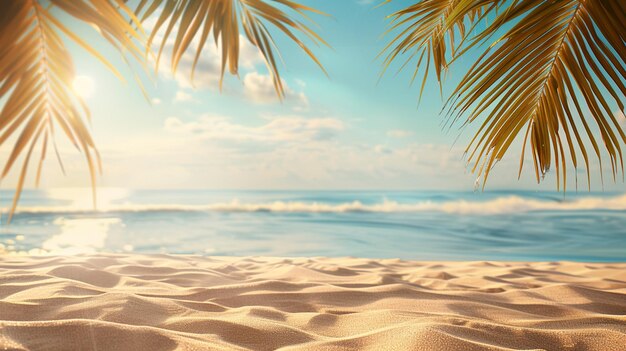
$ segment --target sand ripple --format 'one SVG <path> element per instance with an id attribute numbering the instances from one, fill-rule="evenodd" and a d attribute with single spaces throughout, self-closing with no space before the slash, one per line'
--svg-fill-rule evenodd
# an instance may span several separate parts
<path id="1" fill-rule="evenodd" d="M 466 262 L 421 262 L 343 258 L 244 258 L 149 255 L 100 255 L 57 257 L 0 257 L 0 349 L 17 350 L 348 350 L 578 350 L 626 351 L 626 264 Z"/>

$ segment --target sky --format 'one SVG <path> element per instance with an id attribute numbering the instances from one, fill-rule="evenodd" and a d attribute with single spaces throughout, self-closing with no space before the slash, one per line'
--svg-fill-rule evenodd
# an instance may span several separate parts
<path id="1" fill-rule="evenodd" d="M 360 0 L 322 1 L 301 1 L 328 13 L 328 17 L 314 15 L 318 33 L 332 46 L 313 49 L 328 72 L 328 77 L 296 46 L 277 33 L 276 38 L 285 64 L 280 66 L 286 89 L 286 100 L 279 102 L 261 57 L 243 37 L 239 77 L 227 77 L 222 92 L 218 88 L 220 56 L 214 46 L 206 46 L 192 83 L 189 76 L 192 52 L 185 54 L 176 75 L 170 72 L 168 58 L 164 59 L 153 82 L 145 81 L 149 99 L 145 98 L 117 54 L 94 32 L 85 31 L 85 37 L 119 67 L 128 79 L 122 83 L 96 60 L 74 45 L 70 45 L 78 74 L 93 82 L 93 93 L 85 99 L 92 112 L 92 131 L 103 162 L 103 172 L 98 181 L 99 186 L 131 188 L 274 189 L 401 189 L 474 190 L 477 178 L 466 165 L 463 152 L 473 130 L 444 130 L 440 113 L 444 100 L 433 75 L 427 84 L 422 99 L 418 105 L 419 84 L 410 85 L 411 69 L 397 74 L 395 65 L 381 78 L 382 59 L 376 57 L 391 38 L 383 35 L 389 24 L 385 17 L 402 6 L 402 1 L 376 7 L 377 1 Z M 519 146 L 514 146 L 508 156 L 495 167 L 486 189 L 556 190 L 553 175 L 549 173 L 542 185 L 536 185 L 530 161 L 518 181 Z M 53 157 L 48 158 L 42 183 L 44 188 L 89 186 L 88 170 L 82 156 L 72 149 L 61 145 L 67 174 L 63 174 Z M 444 92 L 454 87 L 475 56 L 467 55 L 447 73 Z M 624 182 L 605 182 L 605 189 L 624 190 Z M 602 190 L 598 179 L 593 179 L 594 190 Z M 9 189 L 13 183 L 10 177 L 1 185 Z M 581 181 L 578 186 L 586 190 L 586 183 Z"/>

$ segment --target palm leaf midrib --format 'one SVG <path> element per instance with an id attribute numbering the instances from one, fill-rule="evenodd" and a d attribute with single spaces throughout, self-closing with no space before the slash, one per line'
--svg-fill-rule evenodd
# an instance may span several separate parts
<path id="1" fill-rule="evenodd" d="M 551 60 L 550 67 L 546 70 L 545 77 L 542 84 L 539 92 L 535 100 L 535 106 L 533 110 L 530 115 L 533 121 L 537 113 L 537 110 L 541 104 L 542 101 L 545 97 L 546 87 L 551 78 L 553 78 L 553 73 L 556 69 L 556 64 L 558 60 L 561 60 L 560 57 L 566 45 L 566 40 L 568 37 L 573 24 L 575 21 L 579 20 L 578 14 L 582 7 L 585 0 L 579 0 L 575 7 L 566 27 L 562 33 L 562 37 L 555 51 Z"/>

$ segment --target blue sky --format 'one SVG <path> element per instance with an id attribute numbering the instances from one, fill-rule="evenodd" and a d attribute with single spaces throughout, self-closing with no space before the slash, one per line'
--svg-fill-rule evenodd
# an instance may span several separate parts
<path id="1" fill-rule="evenodd" d="M 189 57 L 183 59 L 178 73 L 172 76 L 166 58 L 154 83 L 146 82 L 152 103 L 148 103 L 132 79 L 128 69 L 123 69 L 129 81 L 123 84 L 97 61 L 72 45 L 78 75 L 89 77 L 95 83 L 95 93 L 87 99 L 93 118 L 93 132 L 103 160 L 104 172 L 98 183 L 105 187 L 150 188 L 276 189 L 440 189 L 473 190 L 476 178 L 466 167 L 462 155 L 471 130 L 465 131 L 456 143 L 457 129 L 447 132 L 441 128 L 442 117 L 438 113 L 444 103 L 434 76 L 427 85 L 421 102 L 418 107 L 419 84 L 410 85 L 410 69 L 396 75 L 394 67 L 379 81 L 382 60 L 375 58 L 390 37 L 381 37 L 388 24 L 385 17 L 403 4 L 399 1 L 377 8 L 374 2 L 365 0 L 317 1 L 302 1 L 327 13 L 330 17 L 313 16 L 319 25 L 318 31 L 333 47 L 314 50 L 329 73 L 329 78 L 294 45 L 280 36 L 276 37 L 286 65 L 280 68 L 287 87 L 287 99 L 281 103 L 275 97 L 269 76 L 259 55 L 249 44 L 242 46 L 240 77 L 227 77 L 222 93 L 217 88 L 219 54 L 213 47 L 207 49 L 198 68 L 193 88 L 189 78 Z M 554 190 L 555 186 L 550 174 L 542 185 L 536 185 L 529 162 L 521 180 L 517 180 L 518 146 L 497 166 L 486 189 L 517 188 Z M 68 147 L 62 148 L 68 174 L 64 176 L 53 158 L 49 157 L 43 187 L 80 187 L 89 185 L 86 167 L 80 155 Z M 468 55 L 456 65 L 447 77 L 446 88 L 452 88 L 474 56 Z M 96 34 L 87 34 L 88 38 L 120 67 L 124 65 Z M 606 189 L 624 189 L 621 182 L 616 185 L 608 184 Z"/>

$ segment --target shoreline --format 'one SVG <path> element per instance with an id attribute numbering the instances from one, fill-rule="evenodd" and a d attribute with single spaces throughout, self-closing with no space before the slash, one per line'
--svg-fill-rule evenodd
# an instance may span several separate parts
<path id="1" fill-rule="evenodd" d="M 153 254 L 89 254 L 73 256 L 0 256 L 0 349 L 21 350 L 169 350 L 180 349 L 225 350 L 349 350 L 354 349 L 377 350 L 625 350 L 626 340 L 626 263 L 459 261 L 412 261 L 396 259 L 336 258 L 227 257 Z"/>

